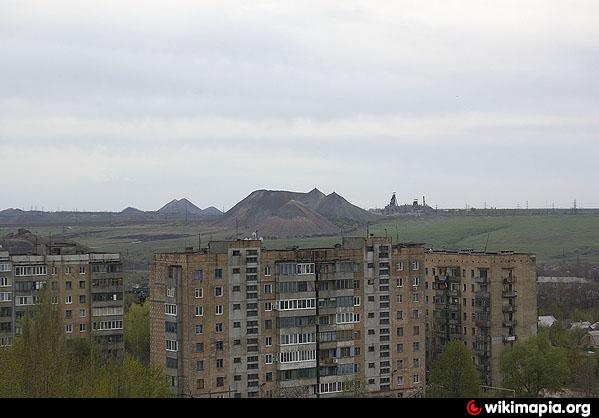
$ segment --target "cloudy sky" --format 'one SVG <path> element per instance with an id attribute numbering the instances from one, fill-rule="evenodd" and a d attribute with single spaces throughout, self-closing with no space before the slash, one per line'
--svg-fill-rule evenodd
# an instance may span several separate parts
<path id="1" fill-rule="evenodd" d="M 230 207 L 256 188 L 335 191 L 365 208 L 385 206 L 394 190 L 402 203 L 426 194 L 428 203 L 442 207 L 487 206 L 514 207 L 518 204 L 570 206 L 575 198 L 585 207 L 599 206 L 599 2 L 595 0 L 443 0 L 362 1 L 344 0 L 182 1 L 132 0 L 62 1 L 0 0 L 0 207 L 118 210 L 130 205 L 152 211 L 173 198 L 188 197 L 199 206 Z"/>

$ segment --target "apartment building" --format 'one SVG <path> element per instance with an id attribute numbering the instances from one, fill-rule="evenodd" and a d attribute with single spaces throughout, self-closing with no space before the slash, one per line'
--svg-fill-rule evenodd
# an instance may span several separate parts
<path id="1" fill-rule="evenodd" d="M 427 327 L 427 369 L 431 365 L 451 339 L 460 339 L 471 349 L 475 363 L 480 373 L 482 385 L 501 386 L 502 378 L 499 365 L 501 353 L 516 342 L 537 334 L 537 298 L 536 261 L 534 255 L 516 253 L 507 251 L 495 253 L 468 251 L 443 251 L 427 250 L 425 256 L 425 276 Z"/>
<path id="2" fill-rule="evenodd" d="M 44 251 L 45 255 L 12 255 L 7 252 L 0 252 L 0 346 L 10 346 L 14 342 L 14 338 L 22 332 L 21 318 L 32 313 L 32 309 L 39 301 L 39 290 L 48 288 L 51 302 L 57 306 L 63 318 L 67 338 L 92 337 L 101 344 L 105 352 L 114 353 L 123 349 L 123 329 L 124 289 L 122 262 L 119 254 L 62 254 L 58 246 L 49 251 Z"/>
<path id="3" fill-rule="evenodd" d="M 151 322 L 151 362 L 164 365 L 174 394 L 187 397 L 297 397 L 384 396 L 401 397 L 422 396 L 425 378 L 424 247 L 419 244 L 392 244 L 391 238 L 344 238 L 343 243 L 330 248 L 272 250 L 264 249 L 260 240 L 245 240 L 210 242 L 208 248 L 201 251 L 160 254 L 155 256 L 150 282 Z"/>

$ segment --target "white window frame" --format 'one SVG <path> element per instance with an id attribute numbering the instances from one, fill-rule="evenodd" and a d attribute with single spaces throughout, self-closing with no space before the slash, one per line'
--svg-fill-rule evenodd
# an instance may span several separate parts
<path id="1" fill-rule="evenodd" d="M 197 305 L 195 308 L 195 316 L 198 317 L 202 317 L 204 316 L 204 312 L 203 307 L 202 305 Z"/>
<path id="2" fill-rule="evenodd" d="M 171 304 L 165 303 L 165 315 L 173 316 L 177 316 L 177 305 L 175 304 Z"/>
<path id="3" fill-rule="evenodd" d="M 65 298 L 65 304 L 67 305 L 72 304 L 72 295 L 66 295 Z"/>
<path id="4" fill-rule="evenodd" d="M 224 313 L 224 309 L 223 305 L 216 305 L 215 308 L 215 315 L 220 316 L 222 316 Z"/>
<path id="5" fill-rule="evenodd" d="M 196 299 L 204 298 L 203 297 L 203 288 L 195 288 L 195 290 L 194 294 Z"/>

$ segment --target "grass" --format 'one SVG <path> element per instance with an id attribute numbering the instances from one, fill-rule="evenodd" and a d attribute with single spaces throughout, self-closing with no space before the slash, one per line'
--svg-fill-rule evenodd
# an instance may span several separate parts
<path id="1" fill-rule="evenodd" d="M 554 216 L 505 216 L 501 217 L 473 216 L 406 218 L 380 222 L 370 226 L 370 232 L 380 236 L 386 234 L 402 242 L 420 242 L 430 247 L 453 249 L 467 248 L 484 249 L 486 245 L 489 251 L 508 250 L 535 253 L 539 263 L 557 263 L 563 261 L 599 262 L 599 216 L 587 215 L 558 215 Z M 159 224 L 108 226 L 73 226 L 63 232 L 62 227 L 29 228 L 34 232 L 46 236 L 50 233 L 57 239 L 66 238 L 78 241 L 99 251 L 120 252 L 129 260 L 144 264 L 152 261 L 153 253 L 184 250 L 188 246 L 198 247 L 198 233 L 202 231 L 202 246 L 205 247 L 210 239 L 218 240 L 235 235 L 233 231 L 216 229 L 206 224 Z M 340 236 L 269 240 L 264 243 L 267 248 L 283 248 L 296 245 L 303 247 L 326 247 L 342 241 Z M 346 234 L 352 236 L 366 236 L 366 228 Z M 174 238 L 164 239 L 166 234 L 182 235 Z M 10 231 L 3 227 L 2 234 Z M 133 237 L 140 235 L 146 238 Z"/>

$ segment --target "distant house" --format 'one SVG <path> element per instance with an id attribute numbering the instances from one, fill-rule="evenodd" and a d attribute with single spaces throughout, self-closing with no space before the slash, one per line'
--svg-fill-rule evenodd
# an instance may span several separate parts
<path id="1" fill-rule="evenodd" d="M 599 322 L 595 322 L 595 323 L 591 325 L 591 329 L 594 331 L 599 331 Z"/>
<path id="2" fill-rule="evenodd" d="M 586 331 L 591 330 L 591 323 L 587 321 L 582 321 L 580 322 L 576 322 L 571 324 L 570 329 L 572 330 L 577 329 L 581 329 Z"/>
<path id="3" fill-rule="evenodd" d="M 585 346 L 586 345 L 590 348 L 595 348 L 595 349 L 599 348 L 599 330 L 595 331 L 589 331 L 587 335 L 586 342 Z"/>
<path id="4" fill-rule="evenodd" d="M 549 327 L 553 326 L 554 323 L 557 322 L 556 318 L 553 316 L 539 316 L 538 319 L 538 326 L 539 328 L 544 327 Z"/>

